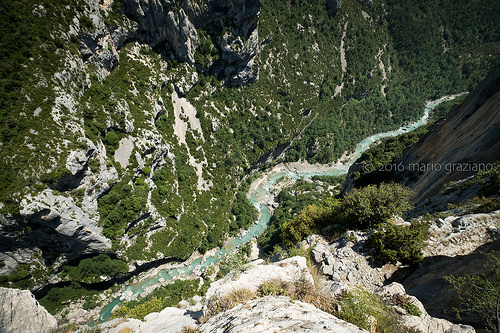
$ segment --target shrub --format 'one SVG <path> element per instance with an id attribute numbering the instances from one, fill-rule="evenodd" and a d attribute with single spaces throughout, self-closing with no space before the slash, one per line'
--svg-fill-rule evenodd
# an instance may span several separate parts
<path id="1" fill-rule="evenodd" d="M 467 275 L 460 277 L 456 277 L 452 275 L 443 277 L 458 294 L 458 298 L 460 302 L 459 307 L 453 309 L 460 320 L 461 314 L 470 315 L 478 319 L 494 332 L 499 333 L 500 331 L 500 272 L 500 259 L 497 252 L 488 253 L 488 259 L 484 266 L 488 272 L 478 275 Z"/>
<path id="2" fill-rule="evenodd" d="M 81 260 L 77 266 L 65 266 L 64 268 L 71 281 L 76 281 L 88 283 L 98 282 L 101 281 L 101 276 L 112 277 L 128 271 L 128 267 L 125 261 L 115 259 L 111 259 L 107 254 L 100 254 L 92 258 L 88 258 Z"/>
<path id="3" fill-rule="evenodd" d="M 222 297 L 215 297 L 211 299 L 208 304 L 207 309 L 204 314 L 204 316 L 199 321 L 203 323 L 211 317 L 217 314 L 228 310 L 234 307 L 239 304 L 245 303 L 250 300 L 254 298 L 257 294 L 253 291 L 247 288 L 242 288 L 240 289 L 235 289 L 227 295 Z"/>
<path id="4" fill-rule="evenodd" d="M 415 316 L 420 317 L 422 314 L 420 310 L 417 306 L 412 303 L 408 303 L 410 302 L 406 303 L 404 307 L 407 312 L 408 315 L 412 315 Z"/>
<path id="5" fill-rule="evenodd" d="M 320 228 L 324 225 L 326 221 L 330 219 L 333 213 L 338 208 L 338 201 L 334 199 L 330 200 L 326 200 L 322 205 L 312 204 L 307 206 L 296 216 L 292 219 L 283 223 L 281 227 L 281 233 L 280 235 L 282 240 L 285 245 L 290 246 L 294 245 L 300 241 L 306 236 L 318 232 Z"/>
<path id="6" fill-rule="evenodd" d="M 290 284 L 279 279 L 273 279 L 275 280 L 270 280 L 263 283 L 260 287 L 258 291 L 259 295 L 262 296 L 288 296 L 289 294 Z"/>
<path id="7" fill-rule="evenodd" d="M 410 227 L 391 225 L 384 226 L 384 230 L 380 230 L 374 233 L 369 239 L 367 245 L 375 249 L 377 258 L 384 262 L 396 263 L 398 261 L 405 263 L 415 263 L 421 261 L 423 258 L 422 250 L 423 244 L 423 238 L 419 229 L 415 227 Z"/>
<path id="8" fill-rule="evenodd" d="M 384 184 L 378 186 L 370 185 L 360 189 L 356 189 L 347 193 L 341 206 L 341 213 L 346 225 L 352 228 L 358 229 L 376 227 L 386 222 L 394 215 L 400 215 L 404 212 L 412 207 L 410 199 L 413 194 L 411 190 L 403 185 L 394 183 Z"/>
<path id="9" fill-rule="evenodd" d="M 371 332 L 403 332 L 408 331 L 399 323 L 395 311 L 391 308 L 377 295 L 369 292 L 361 288 L 357 288 L 346 293 L 338 299 L 339 307 L 339 311 L 334 312 L 334 315 L 361 328 L 363 328 Z"/>

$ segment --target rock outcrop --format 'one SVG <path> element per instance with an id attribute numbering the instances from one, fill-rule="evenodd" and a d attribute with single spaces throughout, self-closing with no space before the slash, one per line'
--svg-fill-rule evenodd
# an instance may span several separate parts
<path id="1" fill-rule="evenodd" d="M 175 2 L 157 0 L 153 1 L 135 0 L 127 0 L 124 4 L 125 14 L 138 23 L 137 30 L 131 33 L 132 36 L 156 49 L 163 47 L 168 48 L 179 60 L 194 65 L 194 54 L 199 42 L 199 38 L 193 23 L 187 15 L 185 9 L 175 7 Z"/>
<path id="2" fill-rule="evenodd" d="M 373 290 L 378 287 L 381 287 L 386 275 L 389 276 L 397 267 L 389 264 L 379 268 L 372 267 L 368 261 L 369 249 L 363 248 L 363 244 L 371 234 L 360 232 L 351 232 L 350 239 L 341 238 L 330 244 L 326 243 L 319 237 L 309 237 L 309 245 L 316 244 L 312 252 L 313 258 L 320 268 L 323 274 L 331 277 L 332 281 L 326 285 L 335 294 L 336 294 L 346 289 L 348 285 L 355 286 L 361 286 L 369 290 Z"/>
<path id="3" fill-rule="evenodd" d="M 11 219 L 6 219 L 0 227 L 0 251 L 4 260 L 8 265 L 1 271 L 4 275 L 11 273 L 19 263 L 27 263 L 31 261 L 32 253 L 40 250 L 44 261 L 38 261 L 36 265 L 51 265 L 63 255 L 65 260 L 71 260 L 87 252 L 98 252 L 111 248 L 111 241 L 100 234 L 102 229 L 98 226 L 99 216 L 97 205 L 97 199 L 110 188 L 109 182 L 117 178 L 117 172 L 115 168 L 106 166 L 105 157 L 105 150 L 102 144 L 96 147 L 89 139 L 87 150 L 75 150 L 70 152 L 66 162 L 67 175 L 63 176 L 55 185 L 62 192 L 46 189 L 35 195 L 27 195 L 22 201 L 22 208 L 18 216 Z M 82 194 L 79 202 L 63 193 L 70 190 L 79 190 Z M 93 172 L 89 166 L 91 160 L 97 164 Z"/>
<path id="4" fill-rule="evenodd" d="M 451 257 L 469 255 L 485 244 L 494 242 L 500 239 L 500 211 L 496 211 L 488 214 L 470 214 L 459 217 L 449 216 L 445 218 L 430 222 L 430 229 L 429 227 L 430 236 L 423 251 L 425 257 L 440 256 L 446 256 Z"/>
<path id="5" fill-rule="evenodd" d="M 220 298 L 230 293 L 235 290 L 242 289 L 248 289 L 254 292 L 265 282 L 271 280 L 281 280 L 285 282 L 294 282 L 302 279 L 314 285 L 313 278 L 307 267 L 306 260 L 304 257 L 297 256 L 283 260 L 273 264 L 266 265 L 262 265 L 263 261 L 259 260 L 253 263 L 253 267 L 240 274 L 233 280 L 223 279 L 213 282 L 206 294 L 206 300 L 209 301 L 213 298 Z"/>
<path id="6" fill-rule="evenodd" d="M 30 292 L 25 290 L 13 289 L 0 287 L 0 333 L 43 333 L 50 332 L 58 326 L 56 319 L 41 306 Z"/>
<path id="7" fill-rule="evenodd" d="M 182 327 L 193 327 L 197 325 L 198 314 L 191 311 L 171 307 L 167 307 L 160 312 L 147 315 L 143 321 L 137 319 L 117 320 L 108 322 L 100 326 L 104 332 L 113 333 L 125 332 L 144 333 L 148 333 L 152 332 L 159 333 L 176 333 L 181 331 Z"/>
<path id="8" fill-rule="evenodd" d="M 126 42 L 134 41 L 151 46 L 156 51 L 168 57 L 195 66 L 195 54 L 201 41 L 198 31 L 200 29 L 207 33 L 217 48 L 218 56 L 205 64 L 196 64 L 197 68 L 213 75 L 218 75 L 224 78 L 228 86 L 241 86 L 258 80 L 259 68 L 256 58 L 259 51 L 258 34 L 258 23 L 260 11 L 260 0 L 212 0 L 200 5 L 190 1 L 177 2 L 169 0 L 125 0 L 122 8 L 104 8 L 96 1 L 89 1 L 90 9 L 83 14 L 91 18 L 93 25 L 92 29 L 87 29 L 81 38 L 81 53 L 85 64 L 97 66 L 101 78 L 105 78 L 119 62 L 118 51 Z M 117 25 L 106 24 L 102 9 L 121 11 L 130 19 Z M 79 31 L 81 27 L 78 21 L 71 30 Z"/>
<path id="9" fill-rule="evenodd" d="M 409 288 L 422 288 L 418 291 L 412 290 L 407 293 L 402 285 L 398 283 L 384 284 L 400 267 L 396 265 L 388 264 L 381 267 L 374 267 L 368 260 L 371 251 L 363 246 L 370 234 L 359 232 L 349 232 L 348 237 L 343 237 L 331 244 L 327 244 L 321 237 L 315 236 L 309 237 L 307 246 L 315 246 L 312 252 L 313 258 L 318 264 L 323 274 L 332 278 L 323 285 L 323 291 L 332 294 L 336 297 L 354 287 L 359 286 L 383 296 L 389 304 L 394 306 L 396 310 L 401 316 L 402 323 L 409 328 L 414 328 L 426 332 L 442 333 L 453 332 L 476 332 L 471 326 L 455 324 L 445 319 L 437 318 L 432 316 L 442 316 L 442 312 L 433 311 L 431 317 L 420 300 L 413 296 L 416 292 L 425 296 L 426 302 L 430 301 L 438 307 L 440 302 L 432 302 L 433 296 L 436 292 L 432 285 L 426 286 L 427 280 L 441 283 L 438 289 L 447 290 L 442 274 L 444 268 L 440 265 L 423 268 L 411 277 L 407 279 Z M 409 315 L 401 306 L 397 304 L 396 299 L 402 299 L 416 306 L 422 312 L 420 316 Z M 438 245 L 437 251 L 445 249 L 449 253 L 463 253 L 470 250 L 464 249 L 468 245 L 453 242 L 449 244 L 447 249 Z M 477 233 L 478 241 L 482 240 L 490 233 L 488 228 L 480 227 Z M 470 228 L 464 228 L 456 231 L 464 239 L 471 236 L 472 223 Z M 486 214 L 477 214 L 466 217 L 467 222 L 477 219 L 484 219 Z M 428 255 L 439 255 L 428 250 L 435 247 L 434 243 L 428 245 L 424 253 Z M 447 228 L 443 228 L 438 234 L 445 238 Z M 435 231 L 431 226 L 431 232 L 433 235 Z M 418 278 L 418 282 L 410 281 Z M 448 231 L 453 234 L 453 229 Z"/>
<path id="10" fill-rule="evenodd" d="M 233 333 L 240 332 L 324 332 L 349 333 L 361 333 L 366 331 L 346 322 L 318 309 L 312 305 L 299 301 L 293 301 L 287 297 L 280 297 L 266 296 L 268 297 L 259 298 L 237 306 L 216 316 L 213 317 L 200 327 L 202 332 L 229 332 Z"/>

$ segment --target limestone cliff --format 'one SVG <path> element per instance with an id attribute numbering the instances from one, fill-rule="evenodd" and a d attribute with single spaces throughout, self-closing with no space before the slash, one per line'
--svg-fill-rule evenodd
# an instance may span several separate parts
<path id="1" fill-rule="evenodd" d="M 489 74 L 468 96 L 462 104 L 448 115 L 445 119 L 438 123 L 414 145 L 410 147 L 396 163 L 405 166 L 405 172 L 409 171 L 416 175 L 417 181 L 408 180 L 409 184 L 417 193 L 413 200 L 417 203 L 429 198 L 439 192 L 447 182 L 461 180 L 478 172 L 476 171 L 489 169 L 493 163 L 499 159 L 500 145 L 500 66 L 496 66 Z"/>
<path id="2" fill-rule="evenodd" d="M 0 333 L 23 333 L 27 332 L 36 333 L 48 333 L 58 327 L 56 319 L 43 308 L 35 299 L 31 292 L 14 289 L 0 287 Z"/>

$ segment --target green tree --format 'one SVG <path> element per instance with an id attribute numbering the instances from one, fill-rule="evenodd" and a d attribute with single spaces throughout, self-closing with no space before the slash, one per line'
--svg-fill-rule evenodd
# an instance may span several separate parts
<path id="1" fill-rule="evenodd" d="M 292 246 L 302 240 L 306 236 L 315 233 L 324 222 L 329 214 L 329 208 L 335 206 L 329 201 L 330 206 L 324 206 L 313 204 L 307 206 L 294 218 L 284 223 L 281 227 L 281 238 L 284 244 L 288 246 Z"/>
<path id="2" fill-rule="evenodd" d="M 413 263 L 422 261 L 423 257 L 422 249 L 423 245 L 423 237 L 419 229 L 415 227 L 398 226 L 389 224 L 384 226 L 384 230 L 380 230 L 376 232 L 370 237 L 367 245 L 375 249 L 377 257 L 384 262 L 396 263 L 398 261 L 405 263 Z"/>
<path id="3" fill-rule="evenodd" d="M 412 207 L 410 199 L 414 193 L 411 190 L 403 185 L 394 183 L 383 183 L 378 186 L 374 185 L 370 185 L 360 189 L 356 189 L 346 194 L 341 208 L 342 212 L 342 216 L 347 226 L 354 228 L 369 228 L 378 226 L 388 221 L 392 216 L 401 214 Z"/>
<path id="4" fill-rule="evenodd" d="M 490 329 L 497 333 L 500 333 L 500 258 L 496 252 L 488 253 L 488 259 L 485 266 L 489 272 L 477 275 L 467 275 L 460 277 L 456 277 L 453 275 L 443 277 L 458 294 L 460 303 L 459 307 L 452 309 L 456 312 L 458 319 L 463 314 L 470 315 L 478 318 Z"/>

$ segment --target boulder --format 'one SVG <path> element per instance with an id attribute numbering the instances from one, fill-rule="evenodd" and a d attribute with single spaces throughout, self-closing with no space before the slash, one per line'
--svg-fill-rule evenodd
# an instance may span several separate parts
<path id="1" fill-rule="evenodd" d="M 110 322 L 100 325 L 101 331 L 109 333 L 127 332 L 142 333 L 148 333 L 152 332 L 159 333 L 176 333 L 181 331 L 182 327 L 193 327 L 197 325 L 197 319 L 200 314 L 189 310 L 183 310 L 178 308 L 168 307 L 157 313 L 151 313 L 147 315 L 143 321 L 136 319 L 128 319 L 115 326 L 115 322 Z"/>

